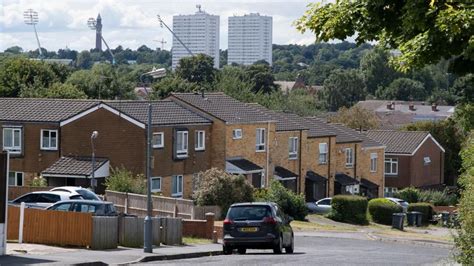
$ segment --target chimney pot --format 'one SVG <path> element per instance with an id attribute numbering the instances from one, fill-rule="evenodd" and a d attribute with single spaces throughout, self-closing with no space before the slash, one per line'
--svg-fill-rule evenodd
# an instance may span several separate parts
<path id="1" fill-rule="evenodd" d="M 409 105 L 409 110 L 414 111 L 415 111 L 415 108 L 414 103 L 411 102 Z"/>
<path id="2" fill-rule="evenodd" d="M 435 104 L 434 102 L 431 107 L 432 107 L 432 111 L 438 111 L 437 106 L 436 102 Z"/>

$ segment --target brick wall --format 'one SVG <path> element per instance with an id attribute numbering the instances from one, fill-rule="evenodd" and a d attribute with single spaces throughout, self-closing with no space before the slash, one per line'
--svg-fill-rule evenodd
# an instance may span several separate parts
<path id="1" fill-rule="evenodd" d="M 360 148 L 360 143 L 359 145 L 355 143 L 337 143 L 336 146 L 336 152 L 335 150 L 336 158 L 336 173 L 344 173 L 352 177 L 355 177 L 356 167 L 356 166 L 358 162 L 358 158 L 356 158 L 357 154 L 357 148 Z M 353 166 L 351 167 L 346 166 L 346 158 L 345 149 L 347 148 L 352 148 L 353 152 Z"/>
<path id="2" fill-rule="evenodd" d="M 209 239 L 213 239 L 214 224 L 215 218 L 215 217 L 213 213 L 210 213 L 206 214 L 206 220 L 190 220 L 184 219 L 182 220 L 183 230 L 183 236 L 189 237 L 193 237 Z"/>
<path id="3" fill-rule="evenodd" d="M 379 185 L 378 194 L 379 197 L 383 197 L 384 187 L 384 154 L 385 148 L 380 148 L 360 149 L 360 147 L 357 151 L 357 156 L 358 160 L 357 167 L 357 175 L 358 179 L 364 178 L 378 185 Z M 376 153 L 377 155 L 376 171 L 371 173 L 370 169 L 371 153 Z"/>

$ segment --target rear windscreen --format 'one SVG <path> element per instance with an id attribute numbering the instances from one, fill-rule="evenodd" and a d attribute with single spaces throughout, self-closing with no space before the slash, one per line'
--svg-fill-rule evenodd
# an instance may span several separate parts
<path id="1" fill-rule="evenodd" d="M 270 207 L 262 205 L 258 206 L 252 205 L 254 206 L 239 206 L 231 207 L 227 217 L 228 219 L 236 221 L 253 220 L 262 220 L 263 218 L 272 216 Z"/>

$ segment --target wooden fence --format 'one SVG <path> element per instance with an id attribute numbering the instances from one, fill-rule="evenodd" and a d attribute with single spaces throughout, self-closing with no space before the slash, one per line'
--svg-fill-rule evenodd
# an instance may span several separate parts
<path id="1" fill-rule="evenodd" d="M 220 217 L 221 212 L 219 206 L 195 206 L 193 201 L 184 199 L 158 196 L 152 196 L 153 210 L 153 216 L 160 216 L 179 217 L 185 219 L 206 219 L 205 214 L 209 212 L 215 213 L 216 217 Z M 142 217 L 146 216 L 147 203 L 147 199 L 146 195 L 127 193 L 112 191 L 106 191 L 105 196 L 106 200 L 114 203 L 118 210 L 125 213 L 132 214 Z"/>
<path id="2" fill-rule="evenodd" d="M 13 200 L 19 197 L 20 196 L 30 192 L 39 191 L 47 191 L 55 187 L 41 187 L 21 186 L 9 186 L 8 189 L 8 198 L 9 200 Z"/>

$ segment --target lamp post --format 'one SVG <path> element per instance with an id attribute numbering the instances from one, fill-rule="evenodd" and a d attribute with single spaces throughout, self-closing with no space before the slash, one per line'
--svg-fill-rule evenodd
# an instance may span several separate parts
<path id="1" fill-rule="evenodd" d="M 33 27 L 34 31 L 37 42 L 39 53 L 39 57 L 40 59 L 44 57 L 43 56 L 39 39 L 35 25 L 39 22 L 38 13 L 32 9 L 29 9 L 24 12 L 24 20 L 25 24 L 34 26 Z"/>
<path id="2" fill-rule="evenodd" d="M 147 214 L 144 221 L 144 253 L 152 253 L 153 248 L 152 239 L 152 210 L 151 187 L 152 159 L 152 109 L 151 98 L 144 82 L 143 77 L 147 75 L 151 76 L 153 79 L 163 77 L 166 75 L 166 71 L 164 68 L 158 69 L 154 68 L 150 71 L 140 75 L 140 80 L 144 87 L 148 97 L 149 102 L 148 105 L 148 114 L 147 133 L 146 164 L 147 190 Z"/>
<path id="3" fill-rule="evenodd" d="M 94 141 L 98 136 L 98 131 L 93 131 L 91 135 L 91 139 L 92 155 L 92 163 L 91 182 L 91 187 L 94 193 L 97 185 L 97 183 L 95 179 L 95 150 Z"/>
<path id="4" fill-rule="evenodd" d="M 93 18 L 89 18 L 87 22 L 88 25 L 91 30 L 96 30 L 97 28 L 97 20 Z M 108 51 L 112 58 L 112 65 L 115 65 L 115 57 L 102 35 L 100 36 L 102 40 L 106 46 Z"/>

